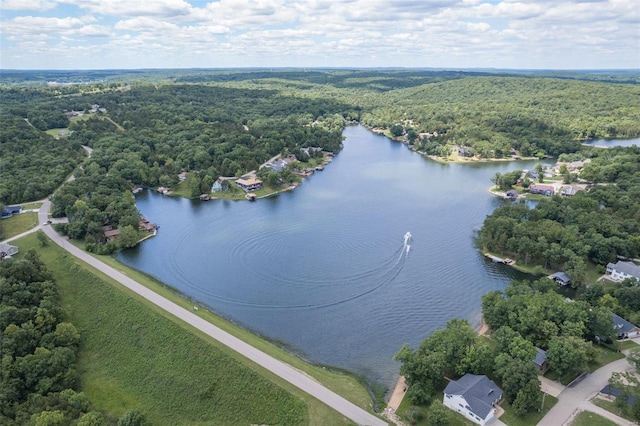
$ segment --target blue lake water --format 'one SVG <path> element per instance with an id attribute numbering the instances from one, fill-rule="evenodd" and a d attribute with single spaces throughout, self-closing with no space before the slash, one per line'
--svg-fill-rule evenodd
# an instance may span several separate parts
<path id="1" fill-rule="evenodd" d="M 140 195 L 136 204 L 143 214 L 161 226 L 158 235 L 136 248 L 119 253 L 119 260 L 156 277 L 211 310 L 255 332 L 286 344 L 289 348 L 311 362 L 338 366 L 361 374 L 385 386 L 392 386 L 398 375 L 398 363 L 391 359 L 405 342 L 415 348 L 422 339 L 454 317 L 466 318 L 476 327 L 479 321 L 481 296 L 488 291 L 503 289 L 518 272 L 486 260 L 474 245 L 474 235 L 487 215 L 505 201 L 489 195 L 490 178 L 497 172 L 533 167 L 534 162 L 502 162 L 471 164 L 442 164 L 432 161 L 362 127 L 354 126 L 345 129 L 344 149 L 325 170 L 309 178 L 295 191 L 256 201 L 194 201 L 147 192 Z M 413 237 L 405 245 L 403 237 L 409 230 Z"/>
<path id="2" fill-rule="evenodd" d="M 635 138 L 631 139 L 605 139 L 593 140 L 583 143 L 583 145 L 609 148 L 616 147 L 623 147 L 640 146 L 640 138 Z"/>

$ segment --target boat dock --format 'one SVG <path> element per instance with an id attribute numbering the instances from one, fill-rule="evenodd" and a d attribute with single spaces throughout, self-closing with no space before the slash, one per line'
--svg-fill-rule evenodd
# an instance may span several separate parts
<path id="1" fill-rule="evenodd" d="M 504 258 L 504 259 L 493 255 L 489 253 L 486 253 L 483 255 L 495 263 L 500 263 L 511 266 L 511 265 L 515 264 L 515 261 L 509 258 Z"/>

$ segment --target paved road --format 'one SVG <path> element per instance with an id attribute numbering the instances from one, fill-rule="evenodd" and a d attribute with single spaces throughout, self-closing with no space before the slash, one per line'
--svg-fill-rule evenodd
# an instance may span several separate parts
<path id="1" fill-rule="evenodd" d="M 585 404 L 589 399 L 603 388 L 607 384 L 613 372 L 620 372 L 633 370 L 626 357 L 608 364 L 590 374 L 575 386 L 565 388 L 559 396 L 559 401 L 538 424 L 543 425 L 557 426 L 565 424 L 572 416 L 572 415 L 578 408 L 582 408 L 591 411 L 589 404 Z"/>
<path id="2" fill-rule="evenodd" d="M 358 424 L 378 426 L 387 425 L 387 423 L 350 402 L 325 387 L 305 374 L 253 347 L 149 289 L 76 247 L 54 231 L 51 226 L 44 226 L 48 218 L 48 213 L 51 203 L 46 199 L 38 214 L 40 226 L 53 241 L 73 255 L 116 280 L 126 287 L 173 315 L 265 368 L 309 394 Z"/>

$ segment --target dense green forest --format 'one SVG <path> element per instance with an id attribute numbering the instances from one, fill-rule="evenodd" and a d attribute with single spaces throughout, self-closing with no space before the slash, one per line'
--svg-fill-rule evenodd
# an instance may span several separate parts
<path id="1" fill-rule="evenodd" d="M 26 121 L 18 116 L 6 114 L 0 113 L 0 203 L 8 204 L 41 199 L 52 193 L 55 188 L 59 186 L 75 167 L 83 156 L 83 152 L 79 144 L 68 141 L 56 140 L 51 136 L 33 127 Z"/>
<path id="2" fill-rule="evenodd" d="M 454 146 L 463 146 L 465 155 L 481 157 L 506 157 L 515 149 L 520 155 L 556 155 L 580 150 L 580 138 L 640 136 L 640 85 L 622 82 L 628 75 L 612 78 L 617 83 L 596 81 L 595 74 L 549 77 L 488 72 L 408 70 L 285 70 L 277 71 L 255 70 L 162 70 L 120 73 L 107 71 L 82 73 L 64 72 L 26 72 L 26 84 L 18 85 L 15 72 L 5 74 L 0 91 L 2 102 L 0 203 L 8 204 L 43 198 L 59 186 L 84 157 L 80 145 L 94 148 L 93 154 L 75 174 L 78 181 L 68 183 L 54 198 L 54 215 L 71 217 L 71 223 L 65 231 L 100 251 L 105 240 L 99 230 L 104 226 L 136 226 L 135 202 L 128 194 L 134 185 L 176 187 L 180 172 L 189 172 L 190 194 L 207 193 L 219 176 L 239 176 L 256 169 L 269 158 L 279 154 L 300 153 L 300 148 L 319 147 L 326 151 L 340 152 L 343 126 L 354 121 L 381 128 L 408 139 L 415 149 L 429 154 L 444 155 Z M 47 75 L 50 79 L 83 84 L 36 84 Z M 432 136 L 419 138 L 421 132 Z M 55 129 L 64 129 L 64 137 Z"/>

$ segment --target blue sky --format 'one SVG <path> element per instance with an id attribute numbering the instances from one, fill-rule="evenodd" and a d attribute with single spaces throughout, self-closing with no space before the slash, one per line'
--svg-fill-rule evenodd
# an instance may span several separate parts
<path id="1" fill-rule="evenodd" d="M 640 68 L 640 14 L 637 0 L 300 0 L 189 0 L 0 0 L 0 68 L 39 69 L 181 68 L 206 67 L 379 67 L 504 68 L 521 69 L 607 69 Z"/>

